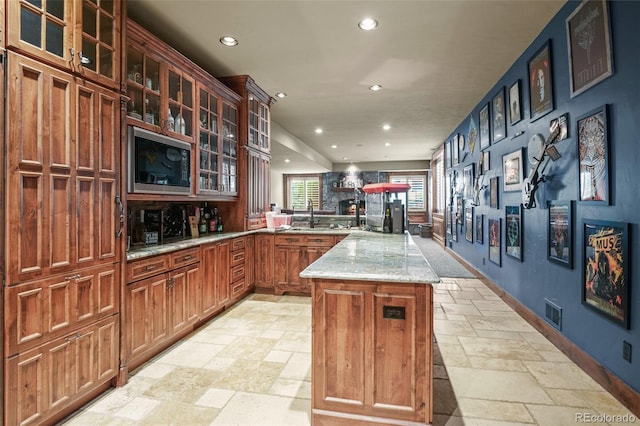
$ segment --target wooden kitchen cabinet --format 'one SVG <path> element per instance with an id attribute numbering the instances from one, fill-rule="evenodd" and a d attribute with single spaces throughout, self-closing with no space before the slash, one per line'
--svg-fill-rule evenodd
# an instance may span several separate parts
<path id="1" fill-rule="evenodd" d="M 6 383 L 4 424 L 10 425 L 47 424 L 67 406 L 85 397 L 97 389 L 106 388 L 118 372 L 119 315 L 112 315 L 90 325 L 9 358 L 5 361 Z"/>
<path id="2" fill-rule="evenodd" d="M 115 263 L 98 267 L 83 269 L 73 273 L 53 276 L 7 287 L 5 291 L 6 333 L 5 339 L 6 343 L 5 352 L 7 356 L 12 356 L 19 352 L 23 352 L 49 340 L 71 332 L 75 329 L 119 312 L 120 302 L 119 267 Z"/>
<path id="3" fill-rule="evenodd" d="M 124 5 L 122 1 L 92 0 L 44 0 L 40 1 L 20 0 L 7 1 L 7 44 L 16 48 L 28 55 L 37 57 L 41 60 L 118 90 L 120 78 L 121 10 Z"/>
<path id="4" fill-rule="evenodd" d="M 224 308 L 229 299 L 229 273 L 230 245 L 229 241 L 225 241 L 218 243 L 214 243 L 208 244 L 202 247 L 202 309 L 201 316 L 203 319 L 211 317 L 214 314 Z"/>
<path id="5" fill-rule="evenodd" d="M 238 201 L 244 209 L 238 209 L 230 219 L 230 223 L 234 229 L 242 229 L 247 230 L 264 228 L 266 224 L 265 214 L 270 208 L 270 108 L 276 101 L 259 87 L 251 77 L 247 75 L 232 76 L 218 79 L 240 95 L 242 100 L 239 105 L 238 145 L 243 154 L 238 157 L 238 174 L 240 178 L 238 189 Z"/>
<path id="6" fill-rule="evenodd" d="M 310 288 L 308 287 L 307 280 L 300 278 L 299 273 L 307 266 L 305 249 L 306 247 L 306 236 L 299 234 L 291 234 L 287 235 L 275 235 L 274 265 L 274 290 L 275 294 L 283 294 L 288 292 L 302 294 L 310 294 Z"/>
<path id="7" fill-rule="evenodd" d="M 312 351 L 313 355 L 312 372 L 314 380 L 312 392 L 312 423 L 326 425 L 342 425 L 359 419 L 364 424 L 393 423 L 430 424 L 432 420 L 432 289 L 431 285 L 319 279 L 314 279 Z"/>
<path id="8" fill-rule="evenodd" d="M 166 259 L 162 262 L 155 259 L 155 263 L 176 265 L 176 267 L 140 280 L 127 283 L 124 305 L 125 321 L 125 353 L 123 357 L 127 368 L 133 368 L 150 358 L 171 344 L 192 329 L 193 324 L 198 321 L 202 310 L 202 286 L 199 249 L 188 249 L 160 256 Z M 135 261 L 127 265 L 127 270 L 139 270 L 137 263 L 144 265 L 153 265 L 152 258 Z"/>
<path id="9" fill-rule="evenodd" d="M 93 84 L 76 79 L 71 75 L 25 57 L 8 52 L 8 85 L 7 102 L 17 107 L 7 110 L 7 185 L 6 224 L 7 234 L 12 236 L 15 249 L 7 252 L 7 283 L 11 284 L 118 260 L 119 254 L 116 233 L 120 226 L 116 221 L 116 204 L 118 200 L 120 100 L 116 94 Z"/>
<path id="10" fill-rule="evenodd" d="M 254 278 L 256 291 L 263 292 L 273 292 L 274 288 L 274 235 L 270 234 L 255 234 L 255 244 L 254 257 L 255 261 L 254 266 Z"/>

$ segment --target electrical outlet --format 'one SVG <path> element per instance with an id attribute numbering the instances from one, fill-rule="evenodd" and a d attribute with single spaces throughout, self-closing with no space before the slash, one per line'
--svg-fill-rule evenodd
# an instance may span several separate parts
<path id="1" fill-rule="evenodd" d="M 632 347 L 631 343 L 628 342 L 623 340 L 623 359 L 630 363 L 631 363 L 632 355 Z"/>

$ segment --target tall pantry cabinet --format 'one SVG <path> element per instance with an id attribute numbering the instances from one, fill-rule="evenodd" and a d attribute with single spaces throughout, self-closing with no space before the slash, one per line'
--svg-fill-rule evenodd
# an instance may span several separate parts
<path id="1" fill-rule="evenodd" d="M 6 100 L 4 117 L 6 161 L 4 197 L 4 371 L 3 424 L 36 424 L 53 422 L 106 388 L 118 373 L 120 288 L 120 224 L 119 220 L 121 107 L 120 82 L 121 36 L 123 1 L 101 0 L 7 0 L 4 4 L 7 24 L 5 45 Z"/>

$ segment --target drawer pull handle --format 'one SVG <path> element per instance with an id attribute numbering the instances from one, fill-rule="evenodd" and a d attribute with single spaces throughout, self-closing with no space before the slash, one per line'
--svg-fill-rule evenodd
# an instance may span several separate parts
<path id="1" fill-rule="evenodd" d="M 147 271 L 151 271 L 155 269 L 156 269 L 156 265 L 150 265 L 146 266 L 145 270 Z"/>
<path id="2" fill-rule="evenodd" d="M 75 340 L 79 340 L 82 336 L 79 332 L 72 336 L 65 338 L 65 341 L 69 343 L 70 342 Z"/>
<path id="3" fill-rule="evenodd" d="M 191 255 L 186 255 L 183 257 L 183 261 L 185 261 L 193 259 L 193 256 Z"/>
<path id="4" fill-rule="evenodd" d="M 66 276 L 63 278 L 67 281 L 75 280 L 81 277 L 81 274 L 74 274 L 76 275 Z"/>

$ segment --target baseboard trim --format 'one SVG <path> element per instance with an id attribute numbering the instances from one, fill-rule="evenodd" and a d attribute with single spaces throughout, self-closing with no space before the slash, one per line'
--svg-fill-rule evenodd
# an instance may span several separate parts
<path id="1" fill-rule="evenodd" d="M 640 394 L 625 383 L 617 376 L 607 369 L 545 321 L 468 263 L 453 251 L 445 247 L 445 250 L 496 294 L 526 321 L 543 335 L 570 359 L 627 408 L 636 416 L 640 418 Z"/>

